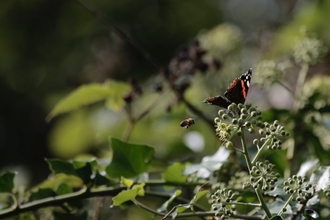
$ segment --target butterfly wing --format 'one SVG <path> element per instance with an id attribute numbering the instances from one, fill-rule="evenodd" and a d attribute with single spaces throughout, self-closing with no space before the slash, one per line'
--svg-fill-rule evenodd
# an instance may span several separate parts
<path id="1" fill-rule="evenodd" d="M 203 102 L 208 104 L 220 106 L 219 107 L 227 108 L 232 102 L 230 102 L 227 98 L 220 95 L 220 96 L 206 98 Z"/>
<path id="2" fill-rule="evenodd" d="M 247 72 L 243 74 L 238 78 L 235 79 L 229 86 L 227 90 L 224 95 L 228 100 L 237 104 L 242 103 L 243 105 L 246 99 L 252 75 L 252 69 L 250 68 Z"/>

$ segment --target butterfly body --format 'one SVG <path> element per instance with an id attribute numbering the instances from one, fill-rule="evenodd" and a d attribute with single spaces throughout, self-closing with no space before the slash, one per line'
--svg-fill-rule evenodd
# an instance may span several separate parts
<path id="1" fill-rule="evenodd" d="M 243 74 L 238 78 L 234 79 L 227 89 L 225 93 L 224 92 L 224 96 L 220 95 L 219 96 L 206 98 L 203 102 L 213 105 L 216 105 L 220 107 L 227 108 L 230 104 L 234 103 L 239 104 L 244 104 L 244 103 L 246 99 L 249 88 L 252 75 L 252 69 L 250 68 L 247 72 Z"/>

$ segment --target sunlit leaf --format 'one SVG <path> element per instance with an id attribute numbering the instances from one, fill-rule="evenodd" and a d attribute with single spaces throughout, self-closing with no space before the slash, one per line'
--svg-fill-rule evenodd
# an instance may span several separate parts
<path id="1" fill-rule="evenodd" d="M 6 192 L 11 193 L 14 187 L 14 181 L 15 173 L 9 172 L 5 172 L 0 175 L 0 192 Z"/>
<path id="2" fill-rule="evenodd" d="M 137 193 L 138 196 L 144 196 L 145 194 L 145 190 L 144 189 L 145 183 L 140 183 L 142 184 L 137 184 L 133 185 L 132 189 L 137 189 L 138 190 Z"/>
<path id="3" fill-rule="evenodd" d="M 107 174 L 111 177 L 120 177 L 122 176 L 127 178 L 137 176 L 142 173 L 147 171 L 149 163 L 149 160 L 153 157 L 154 153 L 154 148 L 144 145 L 131 144 L 123 142 L 117 139 L 113 138 L 110 140 L 113 152 L 113 158 L 110 165 L 106 169 Z"/>
<path id="4" fill-rule="evenodd" d="M 165 170 L 162 174 L 163 179 L 168 182 L 175 182 L 179 183 L 182 182 L 186 182 L 187 176 L 185 176 L 183 175 L 183 171 L 187 165 L 176 162 Z"/>
<path id="5" fill-rule="evenodd" d="M 193 164 L 186 167 L 183 174 L 188 175 L 196 172 L 196 176 L 199 178 L 208 178 L 214 171 L 218 169 L 225 163 L 226 163 L 228 158 L 230 154 L 229 150 L 228 150 L 224 147 L 220 147 L 219 149 L 214 155 L 210 156 L 205 156 L 200 164 Z"/>
<path id="6" fill-rule="evenodd" d="M 316 185 L 316 192 L 318 192 L 327 188 L 330 184 L 330 166 L 322 166 L 315 170 L 311 176 L 310 181 L 311 184 Z"/>
<path id="7" fill-rule="evenodd" d="M 173 202 L 174 199 L 181 195 L 182 191 L 180 190 L 176 190 L 168 200 L 162 204 L 162 206 L 157 209 L 158 212 L 162 212 L 169 211 L 167 210 L 169 205 Z"/>
<path id="8" fill-rule="evenodd" d="M 106 101 L 106 107 L 114 111 L 120 111 L 125 105 L 126 104 L 123 98 L 123 95 L 127 93 L 131 90 L 131 86 L 129 84 L 112 80 L 106 83 L 110 85 L 108 85 L 111 93 L 111 95 Z"/>
<path id="9" fill-rule="evenodd" d="M 72 111 L 84 106 L 94 103 L 98 101 L 104 100 L 110 96 L 111 92 L 110 87 L 107 86 L 103 84 L 92 83 L 94 84 L 83 85 L 77 88 L 77 89 L 73 91 L 57 103 L 53 109 L 49 114 L 47 117 L 47 120 L 51 120 L 54 117 L 60 114 Z"/>
<path id="10" fill-rule="evenodd" d="M 314 159 L 316 160 L 312 160 L 304 162 L 300 167 L 300 168 L 297 174 L 295 175 L 302 176 L 306 176 L 306 173 L 314 167 L 319 161 L 318 159 Z"/>
<path id="11" fill-rule="evenodd" d="M 69 185 L 73 188 L 79 188 L 83 186 L 83 182 L 79 177 L 71 175 L 67 175 L 63 173 L 59 173 L 59 174 L 52 175 L 52 176 L 44 181 L 39 185 L 37 186 L 40 188 L 51 188 L 55 190 L 56 190 L 59 185 L 63 183 L 65 183 Z"/>
<path id="12" fill-rule="evenodd" d="M 122 177 L 121 178 L 121 182 L 125 187 L 129 188 L 133 185 L 134 181 L 133 180 Z"/>
<path id="13" fill-rule="evenodd" d="M 129 201 L 133 199 L 135 199 L 138 194 L 139 188 L 135 188 L 137 189 L 132 189 L 123 191 L 118 194 L 117 196 L 113 197 L 113 206 L 118 206 L 125 202 Z"/>

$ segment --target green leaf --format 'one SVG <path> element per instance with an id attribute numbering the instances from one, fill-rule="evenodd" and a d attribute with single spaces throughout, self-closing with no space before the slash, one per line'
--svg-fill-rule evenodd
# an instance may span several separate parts
<path id="1" fill-rule="evenodd" d="M 146 183 L 140 183 L 142 184 L 137 184 L 133 185 L 132 189 L 137 189 L 138 190 L 137 193 L 138 196 L 144 196 L 145 194 L 144 188 L 145 184 Z"/>
<path id="2" fill-rule="evenodd" d="M 162 212 L 169 211 L 167 210 L 169 205 L 173 202 L 174 199 L 181 195 L 182 191 L 180 190 L 176 190 L 168 200 L 164 203 L 163 203 L 161 207 L 157 209 L 158 212 Z"/>
<path id="3" fill-rule="evenodd" d="M 107 186 L 111 186 L 115 184 L 116 183 L 112 180 L 108 178 L 107 178 L 105 174 L 102 174 L 105 172 L 99 173 L 101 172 L 97 172 L 95 176 L 94 181 L 95 186 L 100 186 L 104 185 Z"/>
<path id="4" fill-rule="evenodd" d="M 123 95 L 127 93 L 131 90 L 131 86 L 129 84 L 116 81 L 112 81 L 114 80 L 107 82 L 109 85 L 110 90 L 111 88 L 111 95 L 106 101 L 106 107 L 114 111 L 120 111 L 126 104 L 126 103 L 123 98 Z"/>
<path id="5" fill-rule="evenodd" d="M 327 188 L 330 184 L 330 166 L 322 166 L 315 170 L 311 176 L 310 181 L 311 184 L 316 185 L 316 192 L 318 192 Z"/>
<path id="6" fill-rule="evenodd" d="M 142 173 L 147 171 L 149 160 L 153 157 L 154 153 L 154 149 L 148 146 L 144 145 L 139 145 L 126 143 L 121 141 L 117 139 L 112 138 L 111 140 L 113 152 L 113 158 L 111 163 L 106 169 L 107 174 L 111 177 L 119 177 L 123 176 L 127 178 L 137 176 Z"/>
<path id="7" fill-rule="evenodd" d="M 57 174 L 63 173 L 69 175 L 76 175 L 77 177 L 77 174 L 72 163 L 58 159 L 45 159 L 46 161 L 49 165 L 49 167 L 52 172 L 52 173 Z"/>
<path id="8" fill-rule="evenodd" d="M 61 183 L 57 188 L 56 193 L 58 195 L 62 195 L 72 193 L 73 191 L 71 186 L 65 183 Z"/>
<path id="9" fill-rule="evenodd" d="M 56 196 L 56 194 L 52 189 L 48 188 L 40 188 L 42 189 L 38 189 L 38 191 L 32 193 L 30 197 L 29 196 L 29 201 L 39 200 L 42 199 L 50 197 Z"/>
<path id="10" fill-rule="evenodd" d="M 110 98 L 117 100 L 119 96 L 122 97 L 123 93 L 120 92 L 128 90 L 129 86 L 123 83 L 119 83 L 112 81 L 107 84 L 103 84 L 95 83 L 86 85 L 82 85 L 58 102 L 50 113 L 47 117 L 47 120 L 50 120 L 57 115 L 72 111 L 87 105 Z"/>
<path id="11" fill-rule="evenodd" d="M 193 164 L 186 167 L 183 173 L 183 174 L 188 175 L 189 175 L 196 172 L 196 176 L 199 178 L 208 178 L 214 171 L 219 169 L 223 164 L 227 163 L 228 158 L 230 154 L 229 150 L 228 150 L 224 147 L 220 147 L 216 153 L 214 155 L 210 156 L 205 156 L 200 164 Z"/>
<path id="12" fill-rule="evenodd" d="M 195 195 L 191 201 L 190 204 L 195 204 L 198 200 L 209 192 L 209 190 L 204 190 L 200 191 L 196 194 Z"/>
<path id="13" fill-rule="evenodd" d="M 285 200 L 284 202 L 283 200 L 279 198 L 275 198 L 277 199 L 269 205 L 269 209 L 272 214 L 276 214 L 280 212 L 285 204 Z M 286 207 L 286 211 L 283 213 L 287 214 L 291 214 L 293 213 L 290 205 L 287 205 Z"/>
<path id="14" fill-rule="evenodd" d="M 162 174 L 163 179 L 168 182 L 174 182 L 178 183 L 182 182 L 186 182 L 187 176 L 185 176 L 183 175 L 183 171 L 187 165 L 176 162 L 165 170 Z"/>
<path id="15" fill-rule="evenodd" d="M 125 187 L 129 188 L 133 185 L 134 181 L 133 180 L 122 177 L 121 178 L 121 182 Z"/>
<path id="16" fill-rule="evenodd" d="M 303 215 L 307 220 L 314 220 L 319 219 L 320 216 L 319 215 L 317 212 L 311 209 L 305 209 Z"/>
<path id="17" fill-rule="evenodd" d="M 92 180 L 93 171 L 91 163 L 89 163 L 79 162 L 79 165 L 77 169 L 76 170 L 77 176 L 82 179 L 85 184 L 87 184 L 91 182 Z M 86 165 L 81 165 L 84 163 Z"/>
<path id="18" fill-rule="evenodd" d="M 196 194 L 195 195 L 191 200 L 189 203 L 189 204 L 182 205 L 182 204 L 178 206 L 176 210 L 176 214 L 174 215 L 176 215 L 183 212 L 188 209 L 190 208 L 193 212 L 193 206 L 198 200 L 209 192 L 209 190 L 202 190 L 204 191 L 200 191 Z"/>
<path id="19" fill-rule="evenodd" d="M 14 187 L 14 178 L 16 174 L 11 172 L 5 172 L 0 175 L 0 192 L 6 192 L 11 193 Z"/>
<path id="20" fill-rule="evenodd" d="M 113 206 L 118 206 L 127 201 L 129 201 L 133 199 L 135 199 L 138 194 L 139 189 L 137 188 L 135 189 L 127 190 L 120 192 L 117 196 L 113 197 Z"/>

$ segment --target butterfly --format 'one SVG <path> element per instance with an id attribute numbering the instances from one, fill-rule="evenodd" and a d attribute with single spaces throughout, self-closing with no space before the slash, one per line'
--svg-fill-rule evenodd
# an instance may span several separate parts
<path id="1" fill-rule="evenodd" d="M 227 108 L 230 104 L 234 103 L 239 104 L 239 103 L 244 104 L 244 103 L 246 99 L 249 88 L 252 75 L 252 68 L 250 68 L 247 72 L 243 74 L 238 78 L 234 79 L 227 89 L 225 93 L 224 92 L 224 96 L 220 95 L 219 96 L 206 98 L 203 102 L 208 104 L 220 106 L 219 107 Z"/>

